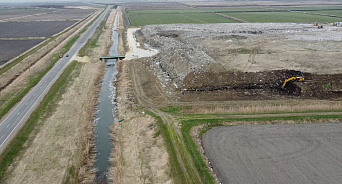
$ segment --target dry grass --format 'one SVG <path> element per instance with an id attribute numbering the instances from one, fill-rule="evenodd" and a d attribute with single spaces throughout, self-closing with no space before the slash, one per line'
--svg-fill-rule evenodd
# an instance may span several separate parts
<path id="1" fill-rule="evenodd" d="M 137 105 L 133 91 L 132 82 L 129 76 L 129 61 L 125 60 L 117 63 L 118 74 L 117 79 L 117 89 L 116 93 L 117 97 L 116 118 L 114 125 L 110 128 L 112 133 L 112 138 L 114 142 L 114 148 L 111 154 L 111 158 L 110 160 L 113 166 L 109 170 L 109 181 L 115 183 L 121 184 L 132 183 L 172 183 L 170 176 L 170 167 L 168 162 L 169 158 L 162 136 L 157 136 L 156 120 L 149 115 L 145 115 L 142 111 L 137 109 Z M 122 15 L 121 11 L 118 11 L 119 19 L 118 18 L 119 35 L 123 35 L 122 22 Z M 122 36 L 119 40 L 119 54 L 124 52 L 123 40 Z M 122 123 L 117 121 L 122 118 L 126 119 Z"/>
<path id="2" fill-rule="evenodd" d="M 95 96 L 98 83 L 98 77 L 103 69 L 102 63 L 87 63 L 82 67 L 79 75 L 63 95 L 52 115 L 45 119 L 44 117 L 39 123 L 41 125 L 36 135 L 32 141 L 20 155 L 13 165 L 8 176 L 7 183 L 60 183 L 63 181 L 77 181 L 81 179 L 85 181 L 92 181 L 91 175 L 84 177 L 81 173 L 94 173 L 94 171 L 89 169 L 94 159 L 92 142 L 93 137 L 92 130 L 92 117 L 96 100 Z M 76 174 L 80 167 L 79 178 L 70 174 L 70 169 Z"/>
<path id="3" fill-rule="evenodd" d="M 84 129 L 83 136 L 81 142 L 83 148 L 85 148 L 83 152 L 83 164 L 78 173 L 79 175 L 79 180 L 83 183 L 92 183 L 95 177 L 96 172 L 93 168 L 94 160 L 96 156 L 94 150 L 94 130 L 93 121 L 95 117 L 96 107 L 98 103 L 98 96 L 100 93 L 101 88 L 101 84 L 105 71 L 105 64 L 101 63 L 102 66 L 96 79 L 94 85 L 98 86 L 97 87 L 92 96 L 91 100 L 93 104 L 90 108 L 89 112 L 92 116 L 90 120 L 92 121 L 86 125 L 89 125 Z M 89 54 L 90 57 L 86 56 L 82 58 L 84 62 L 90 61 L 94 62 L 98 62 L 98 55 L 104 55 L 108 53 L 111 45 L 111 41 L 107 38 L 111 36 L 111 30 L 113 26 L 115 14 L 115 10 L 112 10 L 106 22 L 106 25 L 103 32 L 99 38 L 98 43 L 99 47 L 93 48 Z"/>
<path id="4" fill-rule="evenodd" d="M 117 123 L 112 129 L 115 142 L 115 156 L 110 160 L 115 166 L 110 172 L 110 181 L 120 184 L 133 183 L 171 183 L 168 172 L 168 155 L 161 136 L 155 138 L 154 136 L 156 132 L 155 127 L 155 121 L 151 116 L 145 115 L 147 116 L 130 119 L 119 124 Z"/>
<path id="5" fill-rule="evenodd" d="M 232 113 L 240 114 L 246 113 L 262 113 L 271 112 L 269 113 L 280 111 L 287 112 L 310 111 L 337 111 L 342 109 L 342 102 L 340 101 L 311 100 L 298 100 L 282 101 L 280 100 L 276 102 L 272 101 L 247 101 L 233 102 L 219 103 L 211 105 L 197 105 L 190 107 L 185 108 L 181 110 L 183 113 L 200 114 L 209 114 Z"/>
<path id="6" fill-rule="evenodd" d="M 11 168 L 8 173 L 7 183 L 92 183 L 95 176 L 95 171 L 92 166 L 95 160 L 93 125 L 93 120 L 95 113 L 95 109 L 102 79 L 105 71 L 105 64 L 98 61 L 97 55 L 107 53 L 110 42 L 107 38 L 111 35 L 111 27 L 105 29 L 99 40 L 99 47 L 95 48 L 89 53 L 90 57 L 84 58 L 89 62 L 83 62 L 83 66 L 80 70 L 79 76 L 72 82 L 62 97 L 51 116 L 41 120 L 41 125 L 32 141 L 20 155 Z"/>
<path id="7" fill-rule="evenodd" d="M 131 82 L 128 77 L 128 67 L 126 61 L 120 61 L 119 67 L 119 71 L 117 86 L 117 109 L 116 113 L 117 117 L 115 124 L 111 127 L 112 137 L 115 146 L 110 160 L 114 167 L 110 168 L 109 175 L 109 181 L 121 184 L 132 183 L 172 183 L 169 172 L 168 155 L 162 136 L 157 136 L 156 120 L 149 115 L 145 115 L 140 111 L 136 109 L 135 100 L 131 86 Z M 125 118 L 125 120 L 119 124 L 118 119 Z"/>

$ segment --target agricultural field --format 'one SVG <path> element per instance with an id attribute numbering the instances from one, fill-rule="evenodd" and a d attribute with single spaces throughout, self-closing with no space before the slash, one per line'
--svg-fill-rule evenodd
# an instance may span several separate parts
<path id="1" fill-rule="evenodd" d="M 127 5 L 126 9 L 128 18 L 132 26 L 139 26 L 159 24 L 192 23 L 198 24 L 211 23 L 224 23 L 247 22 L 263 23 L 264 22 L 281 22 L 304 23 L 329 23 L 341 21 L 341 18 L 331 16 L 329 15 L 341 16 L 340 10 L 342 6 L 333 7 L 331 6 L 296 7 L 270 6 L 271 5 L 259 6 L 228 6 L 218 7 L 214 6 L 206 8 L 204 5 L 199 8 L 195 6 L 186 8 L 187 6 L 181 8 L 171 7 L 168 9 L 163 9 L 158 6 L 153 10 L 153 3 L 149 6 L 138 7 Z"/>
<path id="2" fill-rule="evenodd" d="M 82 19 L 88 15 L 94 12 L 94 9 L 82 9 L 66 8 L 68 9 L 63 9 L 56 11 L 49 12 L 44 14 L 38 14 L 31 16 L 24 17 L 19 20 L 21 21 L 65 21 L 77 21 Z"/>
<path id="3" fill-rule="evenodd" d="M 44 40 L 36 39 L 33 39 L 29 40 L 0 40 L 0 66 L 4 64 L 14 56 L 17 56 L 36 45 L 43 41 Z"/>
<path id="4" fill-rule="evenodd" d="M 170 24 L 183 23 L 181 24 L 190 23 L 200 24 L 213 23 L 232 23 L 236 21 L 234 21 L 211 13 L 166 13 L 168 14 L 160 13 L 155 14 L 153 13 L 128 13 L 129 18 L 132 26 L 141 26 L 155 24 Z"/>
<path id="5" fill-rule="evenodd" d="M 195 8 L 203 9 L 214 8 L 223 8 L 221 9 L 230 8 L 255 8 L 259 7 L 274 8 L 286 8 L 291 9 L 295 7 L 295 8 L 306 9 L 304 8 L 319 7 L 317 8 L 324 7 L 331 7 L 342 6 L 342 3 L 341 3 L 337 1 L 325 1 L 321 0 L 323 1 L 253 1 L 213 1 L 209 2 L 197 1 L 190 1 L 182 3 L 183 5 Z"/>
<path id="6" fill-rule="evenodd" d="M 342 6 L 340 5 L 336 5 L 338 6 L 318 6 L 302 7 L 280 7 L 276 9 L 279 9 L 283 10 L 300 11 L 329 11 L 342 10 Z"/>
<path id="7" fill-rule="evenodd" d="M 319 11 L 309 12 L 312 13 L 324 14 L 328 15 L 340 17 L 340 21 L 341 21 L 342 15 L 342 8 L 341 10 L 337 10 L 323 11 Z"/>
<path id="8" fill-rule="evenodd" d="M 40 9 L 36 8 L 28 9 L 21 9 L 17 8 L 7 9 L 1 9 L 0 7 L 0 21 L 4 21 L 6 20 L 15 18 L 20 17 L 27 16 L 31 15 L 45 13 L 54 11 L 51 9 Z"/>
<path id="9" fill-rule="evenodd" d="M 335 22 L 342 21 L 342 19 L 338 18 L 323 16 L 307 14 L 294 12 L 237 12 L 235 13 L 224 13 L 225 15 L 243 20 L 249 22 L 253 23 L 274 22 L 283 22 L 304 23 L 316 23 L 314 22 L 324 23 L 328 22 L 329 23 Z"/>
<path id="10" fill-rule="evenodd" d="M 129 2 L 127 3 L 121 3 L 120 5 L 124 6 L 126 9 L 127 10 L 167 10 L 174 9 L 176 10 L 189 9 L 190 7 L 186 5 L 176 2 Z"/>
<path id="11" fill-rule="evenodd" d="M 203 148 L 221 183 L 225 184 L 230 183 L 281 183 L 285 184 L 296 183 L 340 183 L 341 179 L 340 169 L 342 168 L 341 155 L 342 147 L 340 143 L 342 140 L 342 123 L 339 122 L 335 123 L 304 124 L 280 125 L 245 125 L 221 127 L 216 127 L 206 132 L 203 136 Z"/>
<path id="12" fill-rule="evenodd" d="M 35 21 L 33 22 L 0 22 L 0 38 L 19 38 L 38 37 L 50 37 L 55 34 L 76 23 L 78 21 Z"/>
<path id="13" fill-rule="evenodd" d="M 87 9 L 80 9 L 70 6 L 67 8 L 60 7 L 56 8 L 29 7 L 23 8 L 0 8 L 0 41 L 0 45 L 2 53 L 0 57 L 1 65 L 6 63 L 13 58 L 19 55 L 23 52 L 29 49 L 48 38 L 62 31 L 95 12 L 96 9 L 89 8 Z"/>

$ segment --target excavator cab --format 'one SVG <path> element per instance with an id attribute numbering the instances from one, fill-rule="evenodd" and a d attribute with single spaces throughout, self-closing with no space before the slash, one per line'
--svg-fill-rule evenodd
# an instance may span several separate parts
<path id="1" fill-rule="evenodd" d="M 304 77 L 302 72 L 300 71 L 289 70 L 287 73 L 287 77 L 284 81 L 282 85 L 282 88 L 285 88 L 286 84 L 291 81 L 304 81 Z"/>

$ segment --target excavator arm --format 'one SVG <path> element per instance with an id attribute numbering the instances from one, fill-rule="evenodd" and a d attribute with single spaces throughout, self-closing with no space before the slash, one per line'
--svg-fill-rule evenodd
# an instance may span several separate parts
<path id="1" fill-rule="evenodd" d="M 283 89 L 286 85 L 286 83 L 287 83 L 291 81 L 304 81 L 304 77 L 302 76 L 293 76 L 295 77 L 291 77 L 285 80 L 282 86 Z"/>

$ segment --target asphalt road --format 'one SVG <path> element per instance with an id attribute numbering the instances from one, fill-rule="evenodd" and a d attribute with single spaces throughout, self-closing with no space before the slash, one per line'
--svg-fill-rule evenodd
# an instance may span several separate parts
<path id="1" fill-rule="evenodd" d="M 107 7 L 106 9 L 100 16 L 88 29 L 76 42 L 71 48 L 65 55 L 69 54 L 69 57 L 64 57 L 59 60 L 56 64 L 42 79 L 16 106 L 3 120 L 0 125 L 0 154 L 4 150 L 6 146 L 12 139 L 20 129 L 33 111 L 49 90 L 52 85 L 58 78 L 63 71 L 74 58 L 78 52 L 92 35 L 101 21 L 103 20 L 105 16 L 111 7 Z"/>
<path id="2" fill-rule="evenodd" d="M 244 184 L 292 184 L 296 183 L 305 184 L 311 184 L 315 183 L 320 184 L 324 183 L 335 184 L 340 184 L 342 180 L 342 123 L 325 123 L 323 124 L 303 124 L 281 125 L 247 125 L 224 127 L 215 127 L 204 134 L 202 141 L 205 152 L 211 164 L 221 183 Z"/>

